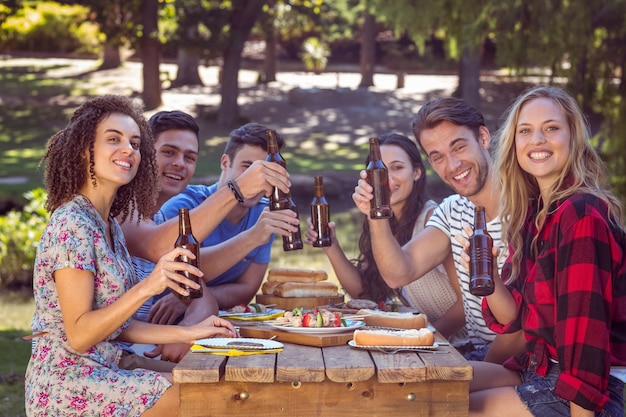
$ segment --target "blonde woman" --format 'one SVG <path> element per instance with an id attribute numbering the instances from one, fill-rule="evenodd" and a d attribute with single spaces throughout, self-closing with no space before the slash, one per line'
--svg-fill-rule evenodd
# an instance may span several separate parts
<path id="1" fill-rule="evenodd" d="M 623 416 L 623 383 L 609 374 L 611 365 L 626 365 L 626 278 L 625 238 L 621 204 L 605 187 L 605 171 L 602 161 L 589 143 L 588 126 L 575 100 L 561 88 L 538 86 L 522 94 L 509 109 L 499 135 L 495 169 L 502 193 L 500 205 L 503 234 L 509 242 L 509 256 L 494 293 L 483 300 L 483 313 L 490 328 L 500 334 L 523 329 L 526 341 L 526 353 L 501 365 L 476 363 L 470 398 L 470 416 Z"/>

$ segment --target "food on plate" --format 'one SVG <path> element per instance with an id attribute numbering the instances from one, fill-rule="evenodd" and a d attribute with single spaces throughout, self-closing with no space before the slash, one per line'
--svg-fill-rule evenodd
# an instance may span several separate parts
<path id="1" fill-rule="evenodd" d="M 333 297 L 338 295 L 338 288 L 336 284 L 329 282 L 317 282 L 313 283 L 299 282 L 283 282 L 273 290 L 273 295 L 281 297 L 322 297 L 326 296 Z"/>
<path id="2" fill-rule="evenodd" d="M 274 282 L 294 282 L 311 283 L 328 280 L 328 274 L 323 270 L 314 270 L 298 268 L 273 268 L 268 271 L 267 281 L 271 283 Z"/>
<path id="3" fill-rule="evenodd" d="M 368 309 L 361 309 L 356 313 L 364 316 L 364 322 L 368 326 L 384 327 L 406 329 L 421 329 L 427 327 L 428 321 L 426 315 L 422 313 L 402 312 L 386 312 Z"/>
<path id="4" fill-rule="evenodd" d="M 373 301 L 365 299 L 354 299 L 347 301 L 345 304 L 347 308 L 360 310 L 361 309 L 373 309 L 377 307 L 377 303 Z"/>
<path id="5" fill-rule="evenodd" d="M 353 336 L 354 343 L 358 346 L 434 346 L 434 333 L 427 328 L 400 330 L 395 331 L 391 330 L 355 330 Z"/>
<path id="6" fill-rule="evenodd" d="M 267 311 L 266 305 L 255 303 L 249 304 L 243 304 L 237 305 L 226 311 L 232 313 L 262 313 Z"/>
<path id="7" fill-rule="evenodd" d="M 319 309 L 314 309 L 311 311 L 305 311 L 299 308 L 297 308 L 292 311 L 285 312 L 284 316 L 276 319 L 276 324 L 281 325 L 287 325 L 291 327 L 307 327 L 311 328 L 334 327 L 347 327 L 347 324 L 340 313 Z"/>
<path id="8" fill-rule="evenodd" d="M 240 341 L 234 341 L 232 342 L 228 342 L 226 345 L 230 347 L 262 347 L 265 346 L 261 343 L 254 342 Z"/>

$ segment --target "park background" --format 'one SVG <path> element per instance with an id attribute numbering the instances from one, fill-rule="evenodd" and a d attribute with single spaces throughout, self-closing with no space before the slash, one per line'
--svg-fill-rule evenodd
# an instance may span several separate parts
<path id="1" fill-rule="evenodd" d="M 622 200 L 626 197 L 625 166 L 626 102 L 626 0 L 486 0 L 482 2 L 394 0 L 99 0 L 49 2 L 45 1 L 5 0 L 0 5 L 0 416 L 23 416 L 23 375 L 31 346 L 20 338 L 29 332 L 32 310 L 32 262 L 38 237 L 48 217 L 43 209 L 42 170 L 38 165 L 48 138 L 65 125 L 73 111 L 87 98 L 103 94 L 124 94 L 144 103 L 147 117 L 156 111 L 181 109 L 195 116 L 201 128 L 201 158 L 193 182 L 211 184 L 219 173 L 219 157 L 231 129 L 251 120 L 276 129 L 287 139 L 284 155 L 294 184 L 293 193 L 303 219 L 307 217 L 314 175 L 324 175 L 327 195 L 342 245 L 349 255 L 357 255 L 361 217 L 353 208 L 351 194 L 366 156 L 368 137 L 393 130 L 411 137 L 410 120 L 422 104 L 436 97 L 456 95 L 477 106 L 485 115 L 489 128 L 495 133 L 500 115 L 517 95 L 530 85 L 541 83 L 561 85 L 574 94 L 591 122 L 595 146 L 609 166 L 613 186 Z M 277 241 L 270 266 L 302 267 L 328 270 L 331 280 L 337 281 L 325 256 L 310 247 L 296 253 L 284 253 Z M 438 201 L 450 192 L 429 169 L 429 193 Z"/>

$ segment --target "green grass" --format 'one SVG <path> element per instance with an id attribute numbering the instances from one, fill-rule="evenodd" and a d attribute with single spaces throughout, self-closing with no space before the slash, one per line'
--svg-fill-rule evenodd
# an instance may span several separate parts
<path id="1" fill-rule="evenodd" d="M 34 309 L 34 305 L 30 294 L 18 294 L 5 292 L 0 295 L 0 417 L 11 417 L 24 416 L 24 375 L 30 354 L 31 344 L 21 339 L 24 335 L 30 333 L 30 323 Z"/>

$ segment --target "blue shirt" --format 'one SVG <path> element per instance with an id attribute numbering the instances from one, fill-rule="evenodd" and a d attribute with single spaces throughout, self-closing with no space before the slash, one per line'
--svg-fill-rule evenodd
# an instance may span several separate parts
<path id="1" fill-rule="evenodd" d="M 201 247 L 215 246 L 253 227 L 256 223 L 264 208 L 268 206 L 267 198 L 262 198 L 258 204 L 248 210 L 244 217 L 237 224 L 232 224 L 227 219 L 223 220 L 209 236 L 201 243 Z M 210 186 L 200 185 L 190 185 L 181 193 L 168 200 L 161 208 L 160 213 L 166 220 L 178 216 L 178 208 L 185 208 L 194 209 L 210 196 L 217 191 L 217 183 Z M 270 262 L 270 252 L 274 237 L 273 235 L 268 242 L 255 248 L 236 264 L 228 270 L 208 282 L 206 286 L 213 286 L 235 282 L 247 269 L 251 263 L 266 264 Z"/>

